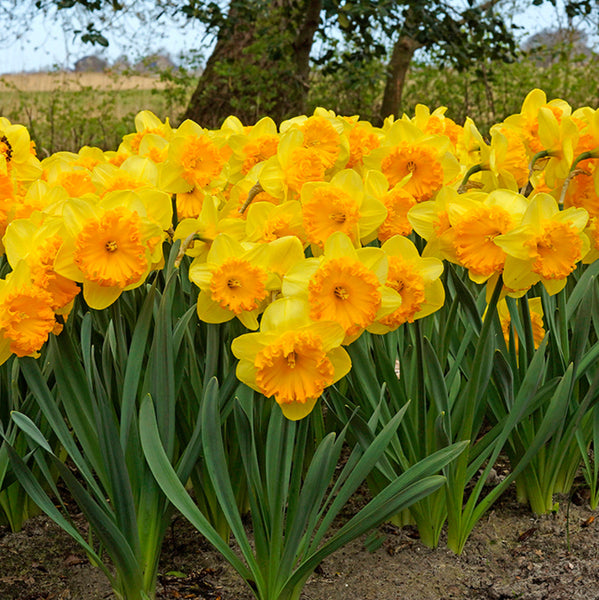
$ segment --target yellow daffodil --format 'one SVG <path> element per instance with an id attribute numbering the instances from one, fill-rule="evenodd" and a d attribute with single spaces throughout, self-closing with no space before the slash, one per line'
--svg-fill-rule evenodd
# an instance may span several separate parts
<path id="1" fill-rule="evenodd" d="M 527 299 L 533 334 L 533 339 L 534 347 L 538 348 L 545 335 L 545 331 L 543 321 L 543 312 L 541 298 L 537 297 Z M 515 330 L 510 327 L 511 323 L 511 317 L 506 299 L 501 299 L 498 303 L 497 310 L 505 342 L 509 346 L 510 330 L 513 335 L 516 352 L 518 351 L 519 339 Z"/>
<path id="2" fill-rule="evenodd" d="M 383 173 L 392 187 L 405 180 L 404 189 L 413 195 L 418 202 L 429 200 L 446 184 L 455 180 L 458 176 L 460 171 L 458 163 L 451 151 L 451 143 L 446 136 L 426 136 L 414 125 L 404 120 L 396 121 L 386 134 L 385 140 L 381 147 L 372 151 L 364 161 L 365 166 Z"/>
<path id="3" fill-rule="evenodd" d="M 548 149 L 545 143 L 541 141 L 539 133 L 539 111 L 543 107 L 553 114 L 559 124 L 563 117 L 568 117 L 572 112 L 569 104 L 563 100 L 559 99 L 555 99 L 548 102 L 546 96 L 545 92 L 539 89 L 534 89 L 528 94 L 523 102 L 520 113 L 512 115 L 505 119 L 504 123 L 521 131 L 524 142 L 527 148 L 530 160 L 535 155 L 540 152 Z"/>
<path id="4" fill-rule="evenodd" d="M 270 293 L 280 288 L 280 279 L 272 269 L 272 265 L 276 260 L 276 255 L 267 244 L 244 246 L 233 238 L 225 234 L 221 234 L 216 237 L 207 254 L 205 263 L 197 259 L 190 266 L 189 279 L 200 288 L 197 304 L 197 311 L 200 319 L 209 323 L 221 323 L 229 321 L 236 317 L 249 329 L 254 330 L 258 328 L 257 316 L 266 308 L 270 300 Z"/>
<path id="5" fill-rule="evenodd" d="M 386 215 L 385 220 L 379 225 L 377 237 L 380 241 L 384 241 L 396 235 L 409 235 L 412 231 L 412 226 L 407 217 L 409 210 L 416 205 L 416 200 L 413 195 L 406 191 L 403 187 L 404 182 L 400 182 L 390 189 L 387 181 L 384 175 L 377 171 L 371 170 L 367 172 L 364 183 L 366 195 L 371 195 L 381 201 L 386 210 Z"/>
<path id="6" fill-rule="evenodd" d="M 11 266 L 16 267 L 20 262 L 24 262 L 28 265 L 30 278 L 32 283 L 50 294 L 51 298 L 49 306 L 56 314 L 64 314 L 69 313 L 72 301 L 81 289 L 73 281 L 58 274 L 54 269 L 54 260 L 63 241 L 63 219 L 56 217 L 45 217 L 40 213 L 36 213 L 29 219 L 19 219 L 11 222 L 3 239 L 7 260 Z"/>
<path id="7" fill-rule="evenodd" d="M 341 324 L 346 334 L 345 343 L 350 343 L 358 337 L 366 327 L 370 326 L 374 321 L 390 313 L 400 305 L 401 299 L 396 291 L 384 285 L 386 281 L 388 268 L 388 260 L 386 255 L 381 249 L 372 247 L 356 249 L 348 236 L 341 232 L 335 232 L 326 241 L 323 255 L 320 259 L 314 258 L 305 260 L 289 270 L 283 281 L 282 291 L 284 296 L 299 296 L 308 300 L 310 307 L 310 316 L 314 321 L 333 320 Z"/>
<path id="8" fill-rule="evenodd" d="M 382 334 L 395 329 L 404 323 L 428 316 L 443 306 L 445 295 L 443 284 L 439 279 L 443 271 L 443 264 L 439 259 L 431 257 L 422 258 L 413 243 L 407 237 L 395 236 L 383 243 L 381 248 L 387 255 L 389 263 L 386 285 L 395 290 L 401 298 L 401 305 L 388 315 L 384 316 L 367 328 L 371 333 Z"/>
<path id="9" fill-rule="evenodd" d="M 9 175 L 20 181 L 32 181 L 41 176 L 42 170 L 41 165 L 34 152 L 28 130 L 22 125 L 11 124 L 6 118 L 0 117 L 0 175 Z"/>
<path id="10" fill-rule="evenodd" d="M 364 157 L 369 155 L 371 151 L 379 147 L 383 136 L 382 132 L 366 121 L 358 121 L 353 123 L 347 134 L 349 146 L 349 158 L 346 166 L 360 172 L 362 171 Z"/>
<path id="11" fill-rule="evenodd" d="M 328 321 L 312 322 L 308 316 L 309 308 L 304 300 L 296 298 L 282 298 L 269 305 L 262 316 L 260 332 L 245 334 L 232 341 L 232 352 L 240 361 L 237 367 L 237 378 L 266 397 L 274 397 L 286 418 L 293 420 L 302 419 L 310 413 L 325 389 L 345 376 L 351 368 L 351 361 L 346 351 L 340 346 L 344 336 L 343 328 L 337 323 Z"/>
<path id="12" fill-rule="evenodd" d="M 223 141 L 214 134 L 204 129 L 194 122 L 187 119 L 177 130 L 170 141 L 167 160 L 160 164 L 160 188 L 171 193 L 179 193 L 188 192 L 195 188 L 210 190 L 223 188 L 226 181 L 225 166 L 228 160 L 222 149 Z"/>
<path id="13" fill-rule="evenodd" d="M 64 207 L 65 240 L 56 257 L 54 266 L 57 273 L 69 279 L 83 284 L 83 294 L 86 302 L 91 308 L 102 309 L 113 303 L 123 291 L 137 287 L 142 284 L 152 267 L 161 263 L 163 230 L 156 221 L 148 217 L 148 210 L 139 195 L 133 192 L 112 192 L 95 203 L 89 200 L 71 199 Z M 158 215 L 168 214 L 170 203 L 168 195 L 156 190 L 150 197 L 166 206 L 162 209 L 154 209 Z"/>
<path id="14" fill-rule="evenodd" d="M 445 115 L 447 107 L 438 107 L 431 113 L 428 107 L 418 103 L 415 108 L 415 115 L 411 122 L 424 133 L 431 135 L 444 135 L 450 140 L 454 148 L 456 148 L 460 137 L 462 136 L 463 128 Z"/>
<path id="15" fill-rule="evenodd" d="M 245 238 L 245 223 L 239 219 L 227 218 L 221 218 L 219 207 L 220 203 L 217 197 L 211 195 L 207 195 L 202 205 L 199 216 L 195 218 L 185 218 L 179 222 L 174 234 L 174 240 L 181 239 L 186 246 L 183 250 L 190 256 L 199 258 L 199 262 L 204 262 L 212 243 L 220 233 L 225 233 L 239 241 Z"/>
<path id="16" fill-rule="evenodd" d="M 559 121 L 553 111 L 546 107 L 540 107 L 537 119 L 539 123 L 538 133 L 542 149 L 548 153 L 549 158 L 544 167 L 545 177 L 547 184 L 552 187 L 557 184 L 557 180 L 566 178 L 574 159 L 574 149 L 578 142 L 579 133 L 575 123 L 569 116 L 563 116 Z"/>
<path id="17" fill-rule="evenodd" d="M 423 252 L 423 256 L 432 256 L 454 262 L 459 262 L 455 254 L 454 234 L 448 215 L 450 205 L 460 199 L 457 191 L 449 187 L 443 187 L 437 195 L 434 200 L 422 202 L 409 209 L 407 217 L 415 232 L 421 237 L 426 240 L 427 244 Z"/>
<path id="18" fill-rule="evenodd" d="M 502 272 L 506 256 L 505 251 L 494 242 L 496 237 L 505 234 L 519 226 L 529 203 L 523 195 L 507 190 L 496 190 L 488 194 L 481 192 L 469 192 L 455 197 L 448 207 L 448 217 L 453 231 L 452 240 L 457 262 L 468 269 L 470 278 L 477 283 L 483 283 L 493 275 Z"/>
<path id="19" fill-rule="evenodd" d="M 52 295 L 32 282 L 30 276 L 29 269 L 25 261 L 20 261 L 11 273 L 4 279 L 0 281 L 0 364 L 6 361 L 12 352 L 20 357 L 25 356 L 36 356 L 50 333 L 54 330 L 56 323 L 54 312 L 51 307 Z"/>
<path id="20" fill-rule="evenodd" d="M 103 196 L 110 192 L 120 190 L 138 190 L 144 188 L 157 187 L 159 170 L 157 166 L 151 159 L 138 156 L 132 156 L 128 158 L 118 167 L 108 163 L 99 164 L 93 169 L 91 179 L 98 195 Z"/>
<path id="21" fill-rule="evenodd" d="M 571 208 L 560 211 L 555 199 L 547 194 L 539 193 L 533 197 L 522 219 L 522 224 L 504 235 L 497 236 L 494 241 L 508 255 L 505 261 L 503 278 L 505 286 L 516 295 L 521 294 L 540 280 L 549 294 L 555 294 L 565 287 L 567 277 L 576 267 L 576 263 L 586 255 L 590 247 L 589 239 L 583 231 L 587 223 L 588 217 L 586 210 L 579 208 Z"/>
<path id="22" fill-rule="evenodd" d="M 145 110 L 139 112 L 135 117 L 135 122 L 136 132 L 124 136 L 123 141 L 123 147 L 122 151 L 131 155 L 142 154 L 141 149 L 142 144 L 146 136 L 150 135 L 157 136 L 168 142 L 173 137 L 173 131 L 167 118 L 164 123 L 154 114 L 151 111 Z"/>
<path id="23" fill-rule="evenodd" d="M 232 155 L 230 159 L 230 181 L 235 182 L 248 174 L 254 166 L 276 155 L 279 142 L 279 136 L 275 122 L 269 117 L 264 117 L 246 132 L 239 132 L 230 136 L 228 140 L 228 144 L 232 151 Z"/>
<path id="24" fill-rule="evenodd" d="M 326 169 L 322 155 L 316 147 L 305 147 L 304 142 L 304 135 L 299 129 L 293 128 L 281 136 L 276 155 L 267 160 L 260 171 L 259 180 L 264 191 L 276 198 L 283 200 L 298 199 L 303 185 L 307 182 L 325 180 Z"/>
<path id="25" fill-rule="evenodd" d="M 346 234 L 358 248 L 360 241 L 367 243 L 375 237 L 377 228 L 385 219 L 387 212 L 384 205 L 372 195 L 365 194 L 361 177 L 353 169 L 339 171 L 329 182 L 308 182 L 302 187 L 301 200 L 303 215 L 303 226 L 309 242 L 315 247 L 322 249 L 326 241 L 333 232 L 340 231 Z"/>
<path id="26" fill-rule="evenodd" d="M 564 196 L 564 208 L 575 207 L 585 208 L 591 217 L 599 217 L 599 196 L 595 186 L 595 182 L 597 167 L 597 161 L 592 159 L 587 159 L 578 164 L 575 173 L 570 174 Z M 561 185 L 558 189 L 561 196 Z"/>
<path id="27" fill-rule="evenodd" d="M 499 188 L 503 188 L 518 191 L 527 183 L 529 175 L 529 159 L 523 139 L 516 129 L 505 126 L 496 126 L 491 128 L 491 142 L 489 160 L 489 170 L 483 174 L 483 181 L 487 173 L 491 173 L 491 180 L 487 185 L 488 191 Z"/>
<path id="28" fill-rule="evenodd" d="M 52 186 L 62 186 L 70 198 L 79 198 L 96 193 L 96 188 L 92 180 L 91 170 L 84 166 L 76 164 L 76 155 L 64 153 L 59 155 L 53 155 L 47 158 L 42 161 L 42 166 L 44 170 L 44 179 Z"/>
<path id="29" fill-rule="evenodd" d="M 253 202 L 247 210 L 246 229 L 247 242 L 267 243 L 286 236 L 296 236 L 302 245 L 306 243 L 307 237 L 303 227 L 302 205 L 296 199 L 277 206 L 269 202 Z"/>
<path id="30" fill-rule="evenodd" d="M 316 151 L 326 171 L 336 170 L 345 167 L 349 157 L 349 142 L 344 134 L 345 126 L 343 121 L 322 108 L 317 108 L 311 117 L 300 116 L 283 122 L 280 128 L 282 134 L 295 128 L 302 133 L 303 146 L 307 149 L 311 149 Z"/>

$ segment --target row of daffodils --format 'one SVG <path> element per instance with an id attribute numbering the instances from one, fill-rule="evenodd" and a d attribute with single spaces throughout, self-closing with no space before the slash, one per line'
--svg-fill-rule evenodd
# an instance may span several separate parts
<path id="1" fill-rule="evenodd" d="M 79 293 L 92 309 L 105 309 L 124 292 L 142 286 L 152 272 L 163 267 L 165 242 L 181 241 L 180 255 L 190 255 L 189 278 L 199 289 L 197 309 L 200 320 L 218 324 L 237 318 L 250 332 L 233 340 L 239 380 L 278 402 L 287 418 L 300 419 L 309 413 L 325 388 L 342 378 L 352 367 L 345 347 L 366 330 L 379 335 L 437 311 L 444 304 L 443 260 L 464 266 L 473 282 L 493 286 L 501 275 L 506 295 L 521 296 L 540 281 L 550 295 L 560 291 L 577 264 L 593 262 L 599 255 L 599 168 L 599 111 L 588 107 L 575 110 L 562 100 L 548 100 L 541 90 L 533 90 L 525 100 L 521 112 L 492 127 L 487 139 L 469 118 L 462 127 L 444 115 L 444 110 L 417 106 L 415 117 L 389 118 L 380 129 L 356 117 L 342 117 L 323 109 L 276 124 L 268 116 L 251 127 L 230 116 L 219 130 L 207 130 L 188 120 L 175 129 L 147 111 L 136 115 L 136 132 L 126 136 L 116 152 L 84 147 L 78 153 L 60 152 L 40 160 L 26 128 L 0 117 L 0 233 L 5 277 L 0 282 L 0 364 L 12 356 L 36 356 L 50 334 L 58 334 Z M 412 239 L 427 241 L 421 254 Z"/>

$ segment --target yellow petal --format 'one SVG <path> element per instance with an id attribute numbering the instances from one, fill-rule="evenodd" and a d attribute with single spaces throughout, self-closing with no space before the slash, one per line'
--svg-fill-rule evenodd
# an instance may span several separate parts
<path id="1" fill-rule="evenodd" d="M 284 403 L 280 403 L 279 405 L 285 417 L 290 420 L 295 421 L 302 419 L 308 415 L 312 410 L 317 402 L 318 398 L 308 399 L 303 403 L 296 402 Z"/>
<path id="2" fill-rule="evenodd" d="M 235 317 L 234 313 L 221 307 L 220 305 L 212 300 L 209 293 L 202 291 L 199 292 L 197 303 L 197 312 L 199 319 L 207 323 L 222 323 L 230 321 Z"/>
<path id="3" fill-rule="evenodd" d="M 121 288 L 108 286 L 102 286 L 94 282 L 89 281 L 85 281 L 83 285 L 83 295 L 86 302 L 93 309 L 101 310 L 106 308 L 116 301 L 123 291 Z"/>

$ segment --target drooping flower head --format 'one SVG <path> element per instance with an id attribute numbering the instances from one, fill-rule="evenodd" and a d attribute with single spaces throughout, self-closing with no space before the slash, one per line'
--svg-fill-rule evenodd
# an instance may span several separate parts
<path id="1" fill-rule="evenodd" d="M 52 297 L 48 292 L 31 281 L 29 269 L 25 261 L 20 261 L 15 268 L 4 280 L 0 280 L 0 364 L 6 361 L 12 352 L 20 357 L 27 356 L 36 356 L 39 351 L 56 325 L 55 314 L 51 307 Z"/>

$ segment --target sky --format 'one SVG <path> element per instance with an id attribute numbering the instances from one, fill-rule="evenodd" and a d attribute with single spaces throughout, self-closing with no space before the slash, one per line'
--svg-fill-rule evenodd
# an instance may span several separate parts
<path id="1" fill-rule="evenodd" d="M 187 24 L 183 21 L 168 26 L 150 22 L 141 26 L 134 16 L 118 16 L 114 29 L 109 26 L 102 29 L 110 43 L 108 49 L 81 43 L 78 35 L 68 30 L 72 25 L 73 11 L 57 11 L 53 19 L 46 18 L 38 11 L 33 19 L 25 17 L 15 19 L 14 23 L 6 22 L 6 13 L 0 13 L 0 31 L 6 32 L 0 39 L 0 74 L 41 71 L 55 69 L 72 69 L 78 59 L 90 54 L 98 54 L 111 63 L 121 56 L 126 55 L 132 64 L 144 56 L 159 52 L 167 52 L 177 63 L 184 62 L 179 56 L 190 58 L 198 48 L 204 47 L 200 51 L 205 57 L 211 48 L 198 25 Z M 532 34 L 552 25 L 556 20 L 555 9 L 546 3 L 541 9 L 537 8 L 523 12 L 515 12 L 513 22 L 523 27 L 521 35 Z M 87 16 L 82 14 L 80 27 L 84 29 Z M 17 6 L 25 6 L 26 1 Z"/>
<path id="2" fill-rule="evenodd" d="M 6 32 L 0 37 L 0 74 L 42 71 L 56 69 L 72 69 L 77 60 L 87 55 L 97 54 L 111 63 L 124 55 L 133 63 L 145 56 L 160 52 L 167 52 L 175 61 L 182 53 L 189 55 L 202 44 L 202 31 L 193 23 L 166 21 L 170 26 L 156 22 L 143 23 L 131 15 L 117 15 L 113 24 L 101 27 L 102 32 L 109 40 L 109 48 L 82 43 L 79 35 L 74 33 L 73 29 L 84 29 L 89 19 L 87 12 L 57 11 L 48 19 L 39 11 L 35 12 L 33 18 L 14 19 L 14 23 L 6 22 L 6 16 L 0 12 L 0 31 Z M 32 3 L 22 2 L 20 6 Z M 26 20 L 27 27 L 22 26 Z"/>

